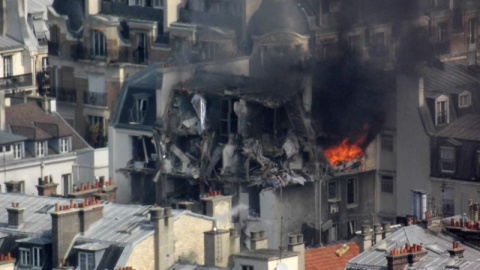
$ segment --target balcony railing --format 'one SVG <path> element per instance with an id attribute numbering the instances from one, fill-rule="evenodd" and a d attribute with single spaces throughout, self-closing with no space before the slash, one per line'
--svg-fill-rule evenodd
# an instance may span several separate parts
<path id="1" fill-rule="evenodd" d="M 87 104 L 97 106 L 107 106 L 107 95 L 106 93 L 102 93 L 92 92 L 87 91 L 85 92 L 84 93 L 84 103 Z"/>
<path id="2" fill-rule="evenodd" d="M 32 86 L 33 84 L 32 74 L 28 72 L 28 74 L 19 75 L 15 76 L 11 76 L 2 78 L 0 78 L 0 89 L 4 90 L 7 89 L 13 89 L 23 87 Z"/>
<path id="3" fill-rule="evenodd" d="M 76 91 L 75 89 L 61 88 L 57 88 L 56 91 L 56 97 L 58 101 L 74 103 L 76 103 Z"/>

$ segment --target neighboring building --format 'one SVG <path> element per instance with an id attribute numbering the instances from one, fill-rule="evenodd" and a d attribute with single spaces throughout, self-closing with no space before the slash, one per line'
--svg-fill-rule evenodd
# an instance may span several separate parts
<path id="1" fill-rule="evenodd" d="M 376 244 L 364 250 L 363 252 L 348 262 L 345 269 L 386 269 L 390 270 L 399 269 L 474 269 L 480 267 L 480 262 L 477 260 L 480 255 L 480 251 L 462 243 L 456 242 L 456 238 L 444 233 L 435 234 L 420 225 L 412 225 L 400 228 L 384 239 L 380 237 Z M 371 239 L 373 235 L 369 234 L 365 236 Z M 362 236 L 360 241 L 366 238 Z"/>
<path id="2" fill-rule="evenodd" d="M 128 266 L 141 270 L 166 269 L 179 260 L 183 262 L 204 265 L 204 253 L 215 253 L 217 249 L 204 249 L 204 232 L 211 230 L 214 223 L 212 218 L 196 214 L 185 210 L 181 211 L 149 206 L 123 205 L 111 203 L 101 203 L 91 198 L 71 201 L 66 199 L 15 194 L 3 194 L 0 198 L 0 207 L 2 211 L 0 215 L 0 245 L 3 255 L 11 254 L 16 260 L 15 269 L 105 269 L 112 270 Z M 234 235 L 230 238 L 236 240 L 239 248 L 239 238 Z M 230 250 L 230 244 L 223 247 Z"/>
<path id="3" fill-rule="evenodd" d="M 37 94 L 38 89 L 40 94 L 45 94 L 49 91 L 48 64 L 48 51 L 49 31 L 46 24 L 47 18 L 46 10 L 52 1 L 46 0 L 3 0 L 0 4 L 1 21 L 0 26 L 0 90 L 10 92 L 15 91 L 19 91 L 31 94 Z"/>
<path id="4" fill-rule="evenodd" d="M 415 75 L 400 75 L 397 80 L 397 151 L 396 209 L 398 217 L 410 214 L 421 218 L 427 206 L 437 214 L 447 216 L 464 213 L 467 208 L 467 198 L 480 199 L 478 177 L 478 157 L 479 138 L 475 135 L 478 128 L 479 111 L 476 105 L 480 89 L 477 66 L 471 66 L 466 59 L 443 63 L 438 62 L 431 65 L 423 65 L 418 68 Z M 424 202 L 414 201 L 405 204 L 405 198 L 413 198 L 412 190 L 422 194 L 426 194 L 428 198 Z"/>
<path id="5" fill-rule="evenodd" d="M 17 98 L 13 96 L 2 100 L 1 112 L 2 134 L 1 151 L 2 157 L 0 159 L 3 190 L 9 192 L 45 195 L 61 195 L 66 196 L 73 191 L 74 186 L 101 176 L 108 177 L 107 166 L 103 163 L 108 160 L 107 149 L 93 150 L 55 110 L 55 99 L 26 97 Z"/>
<path id="6" fill-rule="evenodd" d="M 345 269 L 347 262 L 351 259 L 360 254 L 360 250 L 359 245 L 355 242 L 349 242 L 347 243 L 321 247 L 307 249 L 305 252 L 305 270 L 341 270 Z"/>

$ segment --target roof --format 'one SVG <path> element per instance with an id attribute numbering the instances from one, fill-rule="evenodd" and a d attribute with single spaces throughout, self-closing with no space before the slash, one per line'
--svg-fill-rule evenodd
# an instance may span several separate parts
<path id="1" fill-rule="evenodd" d="M 476 114 L 468 114 L 456 119 L 448 125 L 436 133 L 436 137 L 445 137 L 458 139 L 465 140 L 476 141 L 480 141 L 480 115 Z"/>
<path id="2" fill-rule="evenodd" d="M 466 59 L 442 63 L 436 63 L 419 67 L 419 74 L 424 77 L 424 80 L 426 95 L 432 95 L 426 92 L 453 93 L 459 93 L 465 90 L 466 87 L 480 84 L 480 78 L 474 68 L 468 65 Z"/>
<path id="3" fill-rule="evenodd" d="M 297 256 L 299 255 L 295 252 L 283 251 L 282 253 L 277 249 L 258 249 L 256 250 L 252 250 L 241 252 L 240 254 L 236 254 L 233 256 L 252 259 L 263 260 L 271 261 L 272 260 L 277 260 L 281 258 L 287 258 Z"/>
<path id="4" fill-rule="evenodd" d="M 79 234 L 72 246 L 76 248 L 93 250 L 107 248 L 106 254 L 117 259 L 117 261 L 126 263 L 128 256 L 131 251 L 132 247 L 154 233 L 154 228 L 149 219 L 149 210 L 152 206 L 128 205 L 109 203 L 103 203 L 104 208 L 103 213 L 103 218 L 91 226 L 88 231 L 81 235 Z M 70 205 L 70 199 L 55 197 L 34 196 L 21 194 L 3 193 L 0 197 L 0 233 L 26 235 L 34 239 L 51 237 L 51 217 L 50 213 L 54 211 L 56 202 L 60 205 Z M 10 206 L 12 202 L 19 202 L 21 208 L 24 208 L 24 224 L 17 230 L 8 227 L 8 214 L 5 209 Z M 211 218 L 183 210 L 173 210 L 174 220 L 183 215 L 191 215 L 202 218 Z M 80 203 L 85 200 L 81 199 L 78 200 L 74 199 L 74 203 Z"/>
<path id="5" fill-rule="evenodd" d="M 345 269 L 386 269 L 387 265 L 386 255 L 394 248 L 403 246 L 407 243 L 411 245 L 423 243 L 427 252 L 427 256 L 407 269 L 444 269 L 448 265 L 459 266 L 461 270 L 480 269 L 480 261 L 476 260 L 480 257 L 480 251 L 463 245 L 461 246 L 465 249 L 464 254 L 464 258 L 460 259 L 451 258 L 447 250 L 451 248 L 452 244 L 453 238 L 441 233 L 437 235 L 434 233 L 418 225 L 414 225 L 404 227 L 392 233 L 392 235 L 371 247 L 349 261 Z"/>
<path id="6" fill-rule="evenodd" d="M 21 136 L 6 132 L 0 131 L 0 145 L 10 144 L 13 143 L 25 140 L 28 139 L 24 136 Z"/>
<path id="7" fill-rule="evenodd" d="M 126 3 L 120 3 L 108 2 L 102 1 L 102 6 L 101 13 L 103 14 L 130 19 L 135 19 L 145 21 L 153 21 L 158 22 L 163 24 L 163 12 L 160 10 L 152 7 L 130 6 Z"/>
<path id="8" fill-rule="evenodd" d="M 264 0 L 256 12 L 252 16 L 249 23 L 248 28 L 250 36 L 254 35 L 258 36 L 277 31 L 282 31 L 293 32 L 298 34 L 307 35 L 309 34 L 309 28 L 306 16 L 306 14 L 300 9 L 295 0 Z"/>
<path id="9" fill-rule="evenodd" d="M 4 35 L 0 35 L 0 50 L 4 51 L 7 50 L 18 49 L 23 48 L 23 44 L 9 37 Z"/>
<path id="10" fill-rule="evenodd" d="M 37 13 L 44 12 L 46 11 L 46 7 L 52 5 L 53 1 L 54 0 L 28 0 L 27 6 L 28 10 L 28 13 Z"/>
<path id="11" fill-rule="evenodd" d="M 81 149 L 89 147 L 69 125 L 56 113 L 50 114 L 46 113 L 43 109 L 34 102 L 28 102 L 26 103 L 18 104 L 5 108 L 7 125 L 11 128 L 12 133 L 26 137 L 29 140 L 44 140 L 61 137 L 72 136 L 72 146 L 73 150 Z"/>
<path id="12" fill-rule="evenodd" d="M 359 254 L 360 254 L 360 248 L 358 244 L 354 242 L 349 242 L 351 243 L 340 244 L 329 246 L 310 249 L 305 251 L 305 270 L 344 270 L 348 261 Z M 340 257 L 336 255 L 336 251 L 346 244 L 349 248 L 346 253 L 341 256 Z"/>

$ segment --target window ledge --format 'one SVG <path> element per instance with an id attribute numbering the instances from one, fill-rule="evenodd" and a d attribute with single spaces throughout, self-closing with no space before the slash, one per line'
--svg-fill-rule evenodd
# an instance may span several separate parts
<path id="1" fill-rule="evenodd" d="M 341 199 L 339 198 L 334 198 L 332 199 L 328 199 L 328 202 L 331 203 L 337 203 L 341 201 Z"/>
<path id="2" fill-rule="evenodd" d="M 358 206 L 358 204 L 356 203 L 352 203 L 354 204 L 347 204 L 347 209 L 351 209 L 359 207 Z"/>

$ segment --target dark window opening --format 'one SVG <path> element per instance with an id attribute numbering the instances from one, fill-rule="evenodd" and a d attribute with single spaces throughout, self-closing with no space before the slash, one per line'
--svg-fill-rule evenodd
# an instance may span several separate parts
<path id="1" fill-rule="evenodd" d="M 352 178 L 348 179 L 347 180 L 347 204 L 352 204 L 356 203 L 356 179 Z"/>

